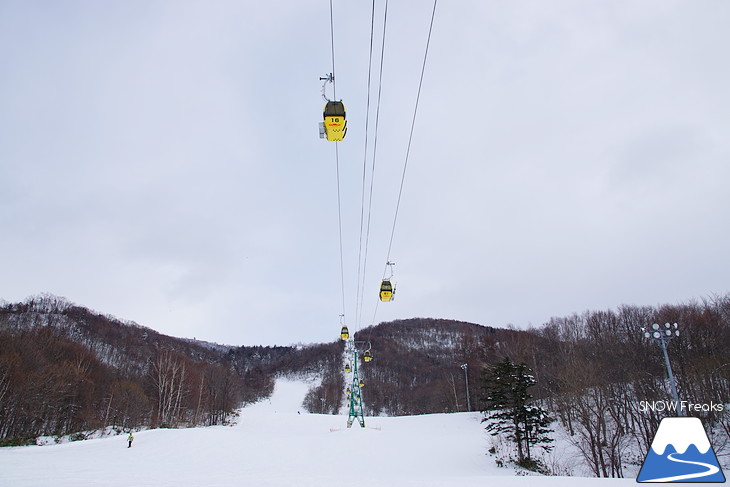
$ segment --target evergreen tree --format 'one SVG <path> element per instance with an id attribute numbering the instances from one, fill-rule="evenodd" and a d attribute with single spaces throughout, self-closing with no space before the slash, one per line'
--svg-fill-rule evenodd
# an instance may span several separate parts
<path id="1" fill-rule="evenodd" d="M 536 380 L 525 363 L 515 364 L 508 357 L 491 368 L 484 368 L 482 380 L 483 401 L 485 405 L 483 422 L 488 422 L 486 429 L 494 436 L 502 434 L 515 443 L 517 449 L 518 465 L 536 468 L 536 463 L 531 457 L 531 446 L 540 445 L 546 452 L 553 448 L 547 444 L 553 441 L 549 436 L 549 425 L 551 421 L 547 414 L 539 405 L 529 403 L 533 396 L 527 390 L 536 384 Z"/>

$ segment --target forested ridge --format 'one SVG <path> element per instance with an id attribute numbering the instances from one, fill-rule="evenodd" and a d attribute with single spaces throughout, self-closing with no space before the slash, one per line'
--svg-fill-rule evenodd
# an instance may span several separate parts
<path id="1" fill-rule="evenodd" d="M 668 345 L 680 398 L 695 405 L 726 405 L 693 411 L 708 427 L 718 455 L 726 455 L 730 426 L 730 295 L 672 305 L 650 306 L 622 306 L 615 310 L 591 311 L 553 319 L 543 325 L 526 330 L 498 328 L 445 319 L 419 318 L 389 322 L 359 330 L 354 338 L 372 348 L 373 360 L 358 367 L 365 386 L 363 396 L 367 415 L 399 415 L 486 410 L 484 387 L 496 366 L 506 359 L 525 366 L 534 379 L 532 399 L 566 430 L 595 476 L 622 476 L 633 451 L 647 451 L 659 421 L 670 411 L 646 409 L 646 402 L 672 400 L 661 348 L 641 331 L 655 323 L 678 323 L 681 334 Z M 315 378 L 302 406 L 311 412 L 336 414 L 344 404 L 343 342 L 302 346 L 225 346 L 165 336 L 142 326 L 97 313 L 54 296 L 42 295 L 20 303 L 0 305 L 0 443 L 17 444 L 44 435 L 63 435 L 108 427 L 124 430 L 140 428 L 223 424 L 232 419 L 238 407 L 270 395 L 277 376 Z"/>
<path id="2" fill-rule="evenodd" d="M 340 360 L 342 345 L 338 342 L 323 345 L 278 347 L 258 346 L 233 347 L 167 336 L 132 322 L 125 322 L 71 303 L 65 299 L 50 295 L 29 297 L 25 302 L 0 305 L 0 445 L 33 443 L 38 436 L 61 436 L 109 427 L 122 431 L 151 427 L 176 427 L 222 424 L 232 420 L 240 406 L 271 395 L 276 375 L 327 369 L 325 364 Z"/>

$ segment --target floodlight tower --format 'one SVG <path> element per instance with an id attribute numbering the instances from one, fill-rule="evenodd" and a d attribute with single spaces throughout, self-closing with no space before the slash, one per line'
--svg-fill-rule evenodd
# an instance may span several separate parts
<path id="1" fill-rule="evenodd" d="M 680 336 L 677 323 L 670 325 L 670 323 L 665 323 L 663 328 L 658 324 L 654 323 L 651 330 L 643 329 L 645 338 L 650 338 L 659 343 L 662 349 L 664 357 L 674 401 L 675 403 L 678 416 L 685 416 L 681 408 L 675 380 L 669 359 L 667 349 L 668 342 L 675 338 Z"/>
<path id="2" fill-rule="evenodd" d="M 460 367 L 464 370 L 465 374 L 466 397 L 467 399 L 467 410 L 471 412 L 471 406 L 469 390 L 468 375 L 468 365 L 469 364 L 465 363 L 460 365 Z"/>

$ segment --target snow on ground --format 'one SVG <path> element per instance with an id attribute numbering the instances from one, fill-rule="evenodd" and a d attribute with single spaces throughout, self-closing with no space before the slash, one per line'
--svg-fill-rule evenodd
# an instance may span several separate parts
<path id="1" fill-rule="evenodd" d="M 301 402 L 309 387 L 308 383 L 281 379 L 271 398 L 243 409 L 237 425 L 177 430 L 150 430 L 137 433 L 132 449 L 128 449 L 125 435 L 57 445 L 8 448 L 0 449 L 0 486 L 7 487 L 107 487 L 231 487 L 235 486 L 276 487 L 339 487 L 347 483 L 368 483 L 379 487 L 398 486 L 518 487 L 537 484 L 541 487 L 619 487 L 636 484 L 633 479 L 595 479 L 591 478 L 516 476 L 513 469 L 498 468 L 486 452 L 488 440 L 477 413 L 440 414 L 391 418 L 366 418 L 366 428 L 346 428 L 346 417 L 308 414 L 301 410 Z"/>

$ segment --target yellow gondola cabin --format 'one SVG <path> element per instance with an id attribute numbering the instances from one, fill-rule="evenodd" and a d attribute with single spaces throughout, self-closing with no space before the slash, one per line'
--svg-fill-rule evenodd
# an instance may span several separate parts
<path id="1" fill-rule="evenodd" d="M 395 291 L 390 281 L 388 280 L 383 280 L 381 284 L 379 296 L 382 302 L 389 302 L 393 299 L 394 291 Z"/>
<path id="2" fill-rule="evenodd" d="M 329 141 L 343 141 L 347 131 L 346 112 L 344 104 L 340 101 L 328 101 L 324 108 L 323 115 L 324 121 L 321 126 L 320 137 L 326 138 Z"/>

